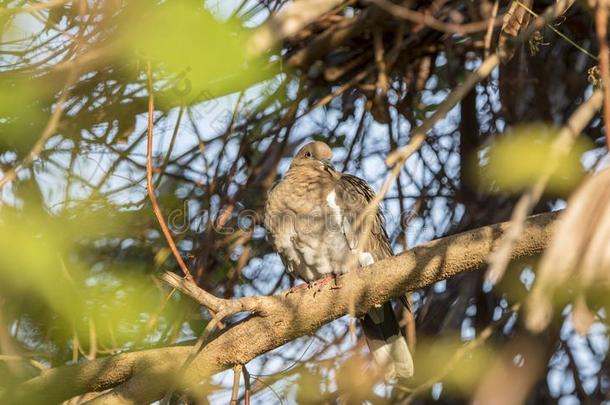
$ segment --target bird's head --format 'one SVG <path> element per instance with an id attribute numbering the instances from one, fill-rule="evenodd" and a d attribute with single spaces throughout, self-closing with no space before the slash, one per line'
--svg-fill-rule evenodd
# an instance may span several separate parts
<path id="1" fill-rule="evenodd" d="M 298 152 L 293 160 L 291 167 L 302 166 L 323 166 L 334 170 L 331 162 L 332 154 L 331 148 L 325 143 L 318 141 L 314 141 L 303 146 Z"/>

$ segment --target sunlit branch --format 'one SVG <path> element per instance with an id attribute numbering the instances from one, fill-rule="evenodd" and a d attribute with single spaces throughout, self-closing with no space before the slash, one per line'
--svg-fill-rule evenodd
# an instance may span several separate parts
<path id="1" fill-rule="evenodd" d="M 328 284 L 315 293 L 305 289 L 291 293 L 267 297 L 249 297 L 234 301 L 236 306 L 242 300 L 257 299 L 267 312 L 265 316 L 252 316 L 227 328 L 205 346 L 189 366 L 180 385 L 184 389 L 194 386 L 207 376 L 249 361 L 300 336 L 313 333 L 321 326 L 348 313 L 350 302 L 354 302 L 356 315 L 365 313 L 374 306 L 410 291 L 428 286 L 438 281 L 462 273 L 476 270 L 483 266 L 487 257 L 508 227 L 507 222 L 485 227 L 439 239 L 340 277 L 340 289 Z M 166 376 L 174 375 L 192 351 L 192 346 L 155 349 L 118 355 L 85 363 L 51 369 L 22 384 L 9 398 L 22 404 L 43 396 L 47 402 L 60 401 L 85 392 L 116 387 L 114 390 L 95 399 L 91 404 L 119 404 L 153 402 L 164 396 L 172 382 Z M 511 258 L 516 259 L 538 255 L 546 246 L 553 231 L 556 214 L 541 214 L 528 219 L 521 237 L 513 247 Z"/>

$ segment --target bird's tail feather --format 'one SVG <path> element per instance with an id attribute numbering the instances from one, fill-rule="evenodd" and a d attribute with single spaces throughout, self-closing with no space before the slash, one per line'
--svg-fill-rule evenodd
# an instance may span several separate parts
<path id="1" fill-rule="evenodd" d="M 382 307 L 372 309 L 362 320 L 363 331 L 367 341 L 370 350 L 377 365 L 383 370 L 387 370 L 386 377 L 403 379 L 412 377 L 414 372 L 413 360 L 405 339 L 402 335 L 390 302 L 387 302 Z"/>

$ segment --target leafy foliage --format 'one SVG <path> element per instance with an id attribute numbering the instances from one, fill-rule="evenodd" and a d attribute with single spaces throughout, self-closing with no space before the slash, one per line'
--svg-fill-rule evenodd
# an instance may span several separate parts
<path id="1" fill-rule="evenodd" d="M 264 199 L 297 147 L 307 139 L 321 139 L 333 146 L 335 167 L 363 177 L 378 190 L 386 176 L 385 156 L 410 142 L 412 133 L 499 43 L 502 26 L 494 28 L 491 43 L 484 39 L 493 10 L 492 1 L 410 2 L 415 18 L 402 19 L 373 2 L 346 2 L 257 57 L 247 53 L 255 28 L 292 3 L 281 1 L 245 1 L 236 6 L 190 1 L 56 1 L 48 3 L 8 0 L 0 12 L 0 171 L 16 176 L 0 189 L 0 352 L 0 384 L 0 394 L 46 368 L 121 352 L 188 342 L 201 335 L 210 318 L 188 298 L 165 287 L 156 277 L 162 271 L 179 271 L 155 220 L 145 189 L 147 82 L 150 63 L 155 99 L 153 161 L 160 204 L 178 246 L 199 286 L 216 295 L 229 298 L 279 292 L 294 285 L 267 244 L 261 218 Z M 538 178 L 558 128 L 592 91 L 586 74 L 597 62 L 554 32 L 558 30 L 592 54 L 596 53 L 594 26 L 585 4 L 576 2 L 549 28 L 540 29 L 544 40 L 531 55 L 523 43 L 429 132 L 423 146 L 405 163 L 384 199 L 388 228 L 395 252 L 437 237 L 509 219 L 519 193 Z M 592 310 L 598 315 L 585 343 L 571 326 L 571 289 L 545 335 L 529 336 L 514 305 L 530 293 L 536 263 L 517 263 L 500 284 L 492 288 L 484 281 L 484 272 L 465 274 L 408 295 L 414 312 L 396 307 L 416 354 L 417 375 L 411 399 L 421 403 L 483 400 L 496 370 L 510 370 L 515 380 L 528 382 L 522 393 L 531 403 L 577 398 L 582 401 L 600 401 L 609 395 L 607 318 L 601 302 Z M 266 404 L 294 398 L 303 404 L 347 398 L 353 401 L 390 402 L 409 394 L 383 384 L 370 370 L 362 340 L 345 318 L 319 329 L 315 336 L 297 340 L 248 364 L 254 399 Z M 583 132 L 581 141 L 561 164 L 536 212 L 560 206 L 585 174 L 594 171 L 606 157 L 601 120 L 595 119 Z M 228 403 L 232 379 L 223 374 L 212 379 L 204 391 L 213 402 Z M 467 33 L 443 31 L 417 19 L 425 14 L 444 24 L 481 23 L 482 29 Z M 556 2 L 537 0 L 530 6 L 537 14 Z M 520 6 L 500 1 L 499 16 Z M 50 130 L 41 150 L 35 148 L 46 128 Z M 520 18 L 519 32 L 532 18 Z"/>

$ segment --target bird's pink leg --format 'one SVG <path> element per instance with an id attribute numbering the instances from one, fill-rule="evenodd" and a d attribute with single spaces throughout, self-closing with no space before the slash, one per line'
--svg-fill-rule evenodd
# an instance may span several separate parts
<path id="1" fill-rule="evenodd" d="M 331 274 L 321 279 L 317 280 L 312 284 L 318 288 L 314 292 L 314 298 L 317 293 L 321 291 L 321 287 L 328 283 L 332 281 L 334 281 L 334 286 L 331 287 L 331 289 L 335 289 L 340 288 L 340 284 L 339 286 L 337 280 L 337 275 L 335 274 Z"/>
<path id="2" fill-rule="evenodd" d="M 286 296 L 297 291 L 305 288 L 309 289 L 312 287 L 312 283 L 303 283 L 292 287 L 286 292 Z"/>
<path id="3" fill-rule="evenodd" d="M 286 292 L 286 296 L 297 291 L 305 288 L 310 289 L 317 286 L 318 292 L 321 287 L 330 282 L 333 281 L 334 285 L 331 289 L 340 288 L 338 281 L 337 274 L 331 274 L 323 278 L 310 282 L 303 283 L 295 286 L 291 288 Z"/>
<path id="4" fill-rule="evenodd" d="M 334 287 L 332 288 L 338 288 L 340 287 L 337 280 L 337 274 L 333 273 L 323 278 L 317 280 L 313 283 L 316 287 L 320 287 L 330 282 L 330 281 L 334 281 Z"/>

